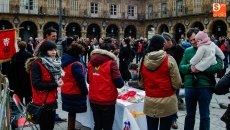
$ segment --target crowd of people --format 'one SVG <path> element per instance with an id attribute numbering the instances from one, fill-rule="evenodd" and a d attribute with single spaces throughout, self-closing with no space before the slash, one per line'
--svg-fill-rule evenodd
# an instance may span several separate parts
<path id="1" fill-rule="evenodd" d="M 94 130 L 112 130 L 115 113 L 115 106 L 118 93 L 117 88 L 122 88 L 125 84 L 145 91 L 143 111 L 146 116 L 147 126 L 148 130 L 163 130 L 178 129 L 177 120 L 177 113 L 178 109 L 186 111 L 184 130 L 194 130 L 197 103 L 199 105 L 200 125 L 201 130 L 210 130 L 210 113 L 209 108 L 213 93 L 219 94 L 225 94 L 229 92 L 229 72 L 225 75 L 230 59 L 230 47 L 228 38 L 222 37 L 217 41 L 213 35 L 209 37 L 207 31 L 194 28 L 189 29 L 187 33 L 187 38 L 180 39 L 178 44 L 170 33 L 155 34 L 151 39 L 142 38 L 135 40 L 129 37 L 123 38 L 120 42 L 116 39 L 107 37 L 98 39 L 95 38 L 91 39 L 87 38 L 83 39 L 78 36 L 66 37 L 61 43 L 63 52 L 61 56 L 58 54 L 56 42 L 57 38 L 57 30 L 49 27 L 44 33 L 45 38 L 39 42 L 31 37 L 27 43 L 23 41 L 19 38 L 17 43 L 19 50 L 12 58 L 7 69 L 3 66 L 3 73 L 9 76 L 10 86 L 20 98 L 23 101 L 25 97 L 25 104 L 32 102 L 38 105 L 43 105 L 45 100 L 45 109 L 41 114 L 39 124 L 41 130 L 52 130 L 54 127 L 57 105 L 57 98 L 61 98 L 62 102 L 62 110 L 68 112 L 68 130 L 75 130 L 75 121 L 77 113 L 83 113 L 87 111 L 87 97 L 93 113 L 94 123 Z M 181 87 L 185 89 L 185 101 L 178 95 Z M 230 125 L 227 118 L 221 118 L 227 123 L 226 128 L 230 130 Z M 230 118 L 230 108 L 229 106 L 224 116 Z M 57 97 L 57 88 L 60 87 L 61 93 L 61 97 Z M 216 83 L 215 74 L 222 80 Z M 6 73 L 8 68 L 12 70 L 13 73 Z"/>

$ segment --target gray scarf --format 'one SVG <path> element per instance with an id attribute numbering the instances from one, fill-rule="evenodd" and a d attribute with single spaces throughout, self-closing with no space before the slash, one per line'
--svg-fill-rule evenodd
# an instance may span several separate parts
<path id="1" fill-rule="evenodd" d="M 42 57 L 41 60 L 42 64 L 46 67 L 53 76 L 56 81 L 59 80 L 63 75 L 64 77 L 64 73 L 61 67 L 61 59 L 59 58 L 54 58 L 56 59 L 49 57 Z"/>

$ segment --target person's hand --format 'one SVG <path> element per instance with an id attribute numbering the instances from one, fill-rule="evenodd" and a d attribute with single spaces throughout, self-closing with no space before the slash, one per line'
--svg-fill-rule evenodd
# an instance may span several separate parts
<path id="1" fill-rule="evenodd" d="M 61 87 L 64 83 L 62 79 L 61 78 L 57 81 L 58 87 Z"/>
<path id="2" fill-rule="evenodd" d="M 198 73 L 200 71 L 197 69 L 196 68 L 194 65 L 191 65 L 191 73 Z"/>
<path id="3" fill-rule="evenodd" d="M 191 73 L 194 73 L 196 69 L 194 65 L 191 65 L 191 69 L 190 67 Z"/>

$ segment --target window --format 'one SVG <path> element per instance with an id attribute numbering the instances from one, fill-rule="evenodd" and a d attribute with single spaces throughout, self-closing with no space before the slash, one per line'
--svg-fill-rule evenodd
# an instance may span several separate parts
<path id="1" fill-rule="evenodd" d="M 26 0 L 25 3 L 26 7 L 25 5 L 25 9 L 33 10 L 34 2 L 33 0 Z"/>
<path id="2" fill-rule="evenodd" d="M 37 14 L 38 12 L 38 2 L 37 4 L 38 0 L 20 0 L 20 6 L 19 4 L 20 11 L 19 9 L 20 13 L 22 13 Z"/>
<path id="3" fill-rule="evenodd" d="M 202 11 L 201 10 L 202 6 L 201 7 L 202 3 L 201 5 L 201 0 L 193 0 L 193 9 L 194 13 L 198 13 Z"/>
<path id="4" fill-rule="evenodd" d="M 153 7 L 154 6 L 150 5 L 148 7 L 148 16 L 151 17 L 153 16 Z"/>
<path id="5" fill-rule="evenodd" d="M 48 9 L 47 7 L 47 13 L 51 15 L 55 15 L 59 13 L 57 11 L 58 1 L 56 0 L 47 0 L 47 5 Z"/>
<path id="6" fill-rule="evenodd" d="M 110 6 L 110 15 L 117 15 L 117 5 L 113 4 Z"/>
<path id="7" fill-rule="evenodd" d="M 79 9 L 79 2 L 76 0 L 72 0 L 70 3 L 70 9 L 76 11 L 80 10 Z"/>
<path id="8" fill-rule="evenodd" d="M 35 0 L 21 0 L 21 8 L 28 10 L 33 10 L 35 7 Z"/>
<path id="9" fill-rule="evenodd" d="M 177 12 L 183 12 L 183 1 L 181 0 L 182 1 L 177 1 Z"/>
<path id="10" fill-rule="evenodd" d="M 0 1 L 0 12 L 9 12 L 9 7 L 10 3 L 9 5 L 9 0 L 4 0 Z"/>
<path id="11" fill-rule="evenodd" d="M 173 7 L 172 5 L 173 8 L 172 9 L 174 13 L 176 10 L 176 1 L 173 1 Z"/>
<path id="12" fill-rule="evenodd" d="M 128 7 L 128 16 L 134 16 L 134 6 L 130 5 Z"/>
<path id="13" fill-rule="evenodd" d="M 91 3 L 91 14 L 97 14 L 98 12 L 98 3 Z"/>
<path id="14" fill-rule="evenodd" d="M 161 7 L 162 15 L 166 15 L 167 13 L 167 4 L 166 3 L 162 3 Z"/>
<path id="15" fill-rule="evenodd" d="M 57 0 L 48 0 L 48 7 L 51 8 L 56 8 L 56 7 L 58 4 Z"/>

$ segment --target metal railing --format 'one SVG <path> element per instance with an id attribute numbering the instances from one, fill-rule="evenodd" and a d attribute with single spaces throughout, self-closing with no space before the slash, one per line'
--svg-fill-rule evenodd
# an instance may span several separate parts
<path id="1" fill-rule="evenodd" d="M 10 111 L 9 100 L 10 102 L 9 95 L 9 82 L 6 76 L 5 76 L 1 74 L 0 75 L 0 91 L 1 89 L 0 94 L 0 130 L 10 130 Z"/>

